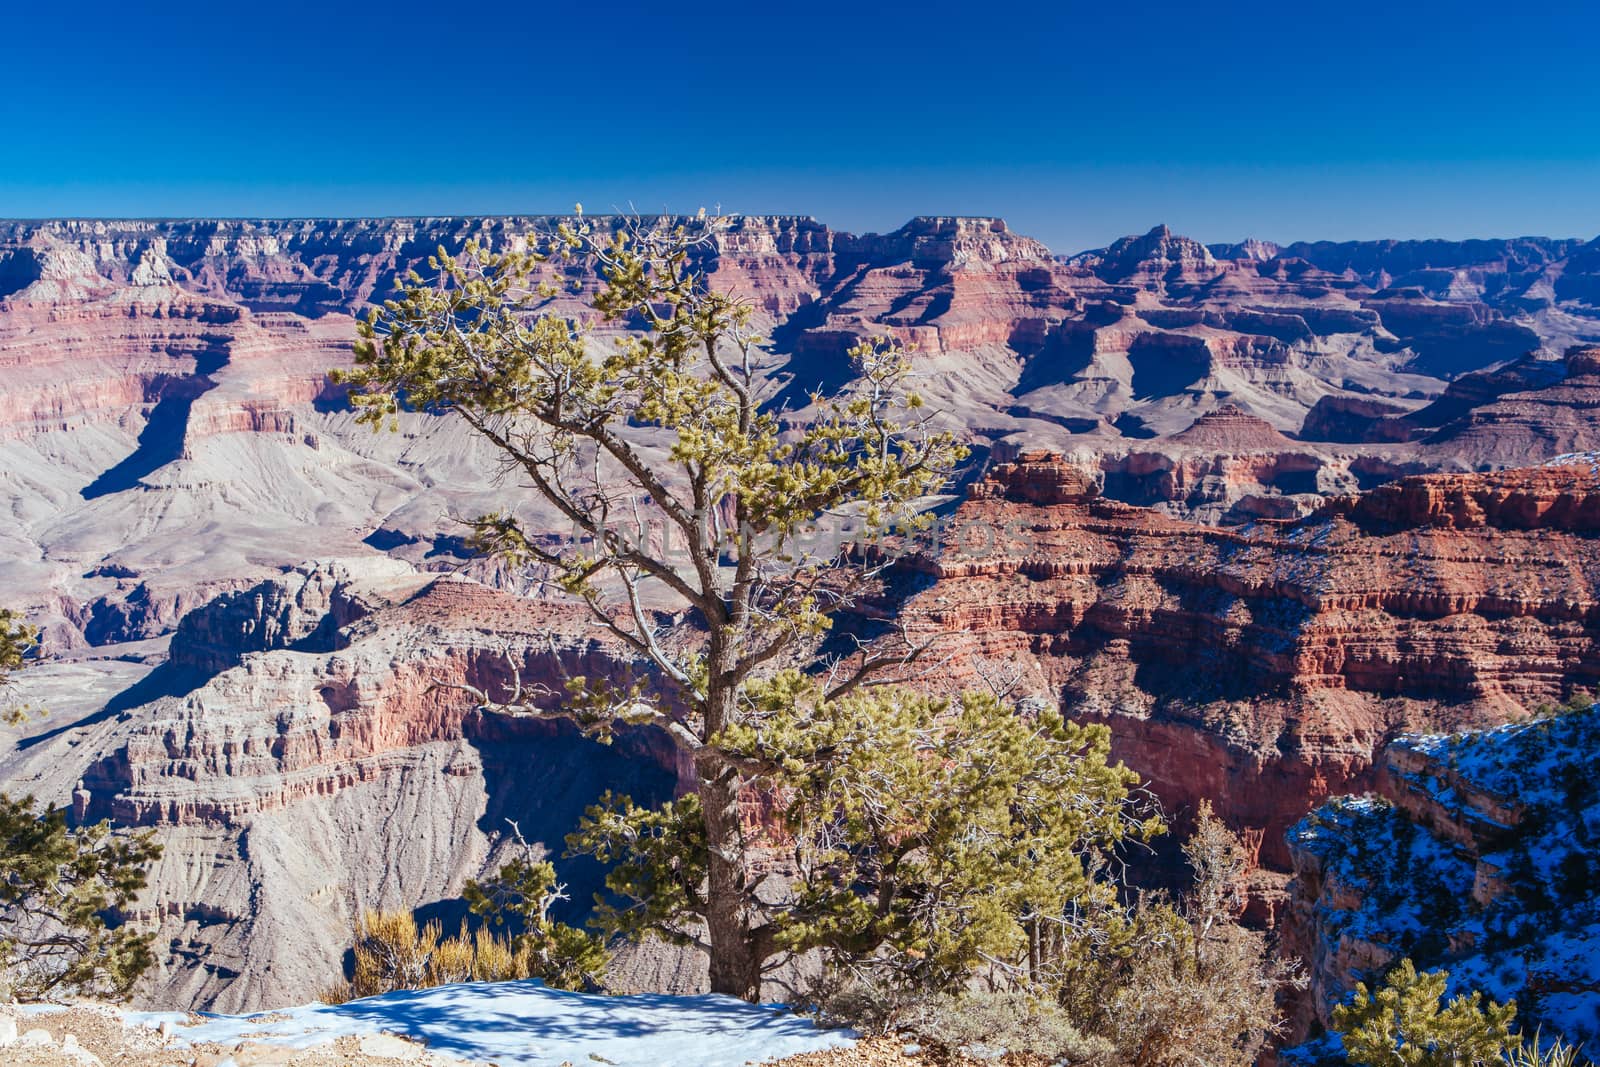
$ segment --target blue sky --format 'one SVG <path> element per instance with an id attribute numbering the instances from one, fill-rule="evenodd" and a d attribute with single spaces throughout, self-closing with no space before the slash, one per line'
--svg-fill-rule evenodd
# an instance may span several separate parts
<path id="1" fill-rule="evenodd" d="M 1043 2 L 729 4 L 481 3 L 109 3 L 58 1 L 10 6 L 0 18 L 6 87 L 0 95 L 0 216 L 343 215 L 512 213 L 614 208 L 805 213 L 847 230 L 889 230 L 914 214 L 993 214 L 1067 252 L 1164 223 L 1204 240 L 1600 234 L 1600 5 L 1580 3 L 1213 3 Z"/>

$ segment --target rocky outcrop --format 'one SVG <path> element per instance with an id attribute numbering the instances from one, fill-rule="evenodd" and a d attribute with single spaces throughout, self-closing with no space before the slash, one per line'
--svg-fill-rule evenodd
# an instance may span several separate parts
<path id="1" fill-rule="evenodd" d="M 1037 453 L 995 467 L 952 518 L 942 552 L 912 556 L 893 607 L 914 630 L 947 633 L 941 676 L 949 686 L 977 684 L 984 673 L 1013 674 L 1074 713 L 1111 724 L 1117 752 L 1179 813 L 1208 797 L 1239 826 L 1262 834 L 1262 862 L 1287 871 L 1283 833 L 1316 799 L 1371 783 L 1375 753 L 1399 730 L 1426 724 L 1471 725 L 1507 716 L 1600 679 L 1600 482 L 1587 464 L 1486 475 L 1412 477 L 1370 493 L 1332 501 L 1305 518 L 1223 527 L 1197 524 L 1103 498 L 1093 477 L 1056 457 Z"/>
<path id="2" fill-rule="evenodd" d="M 1528 374 L 1529 388 L 1511 388 L 1472 408 L 1420 440 L 1426 450 L 1451 454 L 1476 465 L 1490 465 L 1510 457 L 1525 457 L 1526 462 L 1542 461 L 1556 455 L 1600 449 L 1600 422 L 1595 416 L 1600 407 L 1600 347 L 1580 346 L 1569 349 L 1563 364 L 1555 364 L 1557 374 L 1563 368 L 1565 376 L 1549 382 L 1550 373 Z"/>
<path id="3" fill-rule="evenodd" d="M 300 564 L 285 575 L 263 581 L 253 587 L 219 597 L 186 614 L 178 624 L 171 645 L 170 663 L 178 668 L 215 673 L 239 664 L 249 654 L 282 649 L 330 653 L 339 646 L 341 629 L 369 613 L 372 607 L 361 596 L 366 583 L 388 579 L 400 581 L 379 586 L 391 592 L 410 583 L 420 588 L 433 580 L 430 576 L 414 575 L 413 569 L 402 562 L 381 557 Z"/>
<path id="4" fill-rule="evenodd" d="M 1404 418 L 1409 409 L 1395 402 L 1370 398 L 1331 395 L 1322 397 L 1308 412 L 1300 430 L 1300 437 L 1304 440 L 1349 443 L 1369 443 L 1402 442 L 1410 439 L 1414 431 L 1413 425 Z"/>
<path id="5" fill-rule="evenodd" d="M 497 862 L 512 819 L 529 839 L 556 853 L 581 812 L 606 787 L 647 800 L 671 796 L 682 768 L 664 734 L 636 730 L 603 747 L 552 721 L 476 710 L 465 685 L 508 700 L 518 683 L 537 705 L 556 700 L 568 675 L 631 679 L 637 664 L 590 628 L 578 608 L 515 598 L 463 579 L 425 574 L 381 559 L 307 565 L 187 615 L 174 636 L 173 657 L 96 714 L 52 715 L 1 751 L 7 786 L 70 805 L 75 818 L 154 828 L 166 850 L 129 920 L 156 928 L 160 964 L 141 996 L 147 1003 L 248 1009 L 307 1000 L 340 974 L 351 921 L 364 908 L 406 908 L 456 921 L 463 882 Z M 563 865 L 575 901 L 586 902 L 600 885 L 592 864 Z M 37 671 L 40 684 L 67 665 Z"/>
<path id="6" fill-rule="evenodd" d="M 1564 464 L 1540 469 L 1521 470 L 1490 478 L 1466 475 L 1444 475 L 1407 478 L 1349 500 L 1331 502 L 1327 512 L 1344 514 L 1366 530 L 1389 533 L 1416 529 L 1467 531 L 1559 531 L 1588 536 L 1600 530 L 1600 483 L 1585 464 Z"/>
<path id="7" fill-rule="evenodd" d="M 1096 275 L 1112 282 L 1132 285 L 1140 289 L 1167 292 L 1169 288 L 1179 291 L 1193 288 L 1215 279 L 1222 269 L 1207 247 L 1189 238 L 1175 234 L 1163 224 L 1143 235 L 1126 237 L 1099 252 L 1083 254 L 1070 260 L 1073 265 L 1092 269 Z"/>
<path id="8" fill-rule="evenodd" d="M 1402 737 L 1386 748 L 1377 794 L 1328 802 L 1295 826 L 1288 839 L 1295 867 L 1284 931 L 1286 949 L 1305 960 L 1311 983 L 1297 1019 L 1298 1037 L 1314 1036 L 1330 1023 L 1332 1010 L 1359 982 L 1379 980 L 1398 959 L 1410 957 L 1420 969 L 1445 968 L 1459 991 L 1480 990 L 1499 1000 L 1515 999 L 1524 1033 L 1543 1026 L 1545 1035 L 1600 1049 L 1600 865 L 1594 860 L 1600 801 L 1590 767 L 1600 736 L 1600 713 L 1582 696 L 1565 709 L 1548 709 L 1533 721 L 1482 732 Z"/>
<path id="9" fill-rule="evenodd" d="M 1348 494 L 1422 467 L 1402 458 L 1367 453 L 1354 449 L 1307 449 L 1265 421 L 1229 404 L 1203 415 L 1184 431 L 1141 444 L 1090 451 L 1080 446 L 1069 454 L 1072 462 L 1097 473 L 1104 496 L 1133 505 L 1158 507 L 1170 513 L 1202 521 L 1235 523 L 1256 518 L 1298 518 L 1318 508 L 1329 495 Z"/>
<path id="10" fill-rule="evenodd" d="M 1184 448 L 1220 452 L 1282 451 L 1292 449 L 1293 443 L 1265 420 L 1251 415 L 1234 405 L 1225 405 L 1201 416 L 1187 429 L 1171 437 L 1169 442 Z"/>

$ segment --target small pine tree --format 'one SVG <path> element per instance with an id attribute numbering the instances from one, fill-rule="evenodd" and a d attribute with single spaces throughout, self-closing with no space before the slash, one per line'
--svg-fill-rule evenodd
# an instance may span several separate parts
<path id="1" fill-rule="evenodd" d="M 150 834 L 113 831 L 108 822 L 75 829 L 67 827 L 65 812 L 54 808 L 36 814 L 33 798 L 12 799 L 0 793 L 0 990 L 25 1001 L 85 994 L 122 998 L 154 960 L 150 946 L 154 935 L 113 925 L 115 917 L 146 884 L 146 867 L 162 853 Z M 39 633 L 10 610 L 0 608 L 0 692 L 38 649 Z M 29 708 L 0 705 L 0 721 L 17 726 L 29 718 Z"/>
<path id="2" fill-rule="evenodd" d="M 113 831 L 108 823 L 71 829 L 59 808 L 36 814 L 31 796 L 15 801 L 0 793 L 0 959 L 11 994 L 24 1001 L 79 995 L 126 996 L 141 974 L 152 964 L 151 933 L 140 933 L 125 925 L 114 925 L 114 919 L 146 884 L 146 867 L 162 853 L 150 834 Z"/>
<path id="3" fill-rule="evenodd" d="M 13 672 L 20 670 L 38 647 L 38 630 L 25 624 L 9 609 L 0 609 L 0 693 L 11 684 Z M 9 725 L 20 725 L 28 716 L 27 708 L 17 708 L 0 704 L 0 720 Z"/>
<path id="4" fill-rule="evenodd" d="M 1501 1005 L 1476 993 L 1458 996 L 1444 1003 L 1449 973 L 1441 971 L 1419 973 L 1408 958 L 1386 976 L 1384 986 L 1372 991 L 1363 983 L 1358 984 L 1352 1002 L 1335 1008 L 1334 1029 L 1341 1035 L 1348 1062 L 1361 1067 L 1497 1067 L 1521 1044 L 1509 1031 L 1517 1011 L 1514 1002 Z"/>
<path id="5" fill-rule="evenodd" d="M 550 910 L 559 901 L 566 900 L 565 886 L 557 882 L 553 864 L 538 859 L 518 830 L 516 837 L 521 853 L 501 867 L 493 879 L 469 882 L 464 893 L 470 909 L 491 927 L 509 929 L 507 944 L 522 977 L 534 977 L 557 989 L 596 990 L 603 986 L 603 974 L 609 959 L 603 940 L 550 918 Z M 498 970 L 498 962 L 487 967 Z"/>

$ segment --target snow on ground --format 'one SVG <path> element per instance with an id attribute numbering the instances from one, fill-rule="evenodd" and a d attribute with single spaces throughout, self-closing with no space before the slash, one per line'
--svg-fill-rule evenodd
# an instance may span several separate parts
<path id="1" fill-rule="evenodd" d="M 738 1067 L 806 1052 L 854 1044 L 856 1035 L 848 1031 L 819 1029 L 809 1020 L 772 1006 L 753 1005 L 727 996 L 593 995 L 553 990 L 536 981 L 461 984 L 386 994 L 334 1006 L 314 1005 L 246 1016 L 129 1013 L 129 1021 L 154 1026 L 169 1020 L 181 1040 L 229 1045 L 246 1040 L 305 1049 L 346 1035 L 399 1034 L 425 1043 L 430 1050 L 471 1061 L 493 1062 L 503 1067 L 558 1067 L 562 1064 L 613 1064 L 619 1067 Z"/>

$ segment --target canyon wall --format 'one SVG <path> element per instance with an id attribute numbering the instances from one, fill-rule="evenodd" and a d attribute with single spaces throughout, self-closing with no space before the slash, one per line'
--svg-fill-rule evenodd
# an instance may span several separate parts
<path id="1" fill-rule="evenodd" d="M 1207 248 L 1164 228 L 1066 259 L 993 218 L 921 217 L 888 234 L 853 235 L 796 215 L 735 217 L 695 251 L 714 283 L 751 302 L 772 339 L 767 369 L 799 418 L 813 389 L 839 387 L 850 378 L 843 351 L 862 336 L 891 334 L 914 346 L 918 387 L 953 429 L 1002 458 L 1041 444 L 1063 450 L 1098 478 L 1105 495 L 1215 522 L 1304 515 L 1323 494 L 1356 491 L 1409 473 L 1527 464 L 1590 447 L 1591 369 L 1569 379 L 1559 355 L 1600 330 L 1585 272 L 1599 269 L 1594 245 L 1575 240 Z M 0 515 L 0 581 L 60 650 L 161 637 L 190 606 L 307 558 L 382 551 L 431 567 L 459 561 L 459 520 L 502 501 L 491 459 L 451 421 L 409 416 L 397 436 L 357 428 L 325 372 L 348 361 L 354 315 L 435 250 L 473 239 L 510 247 L 564 220 L 542 217 L 356 220 L 73 220 L 0 223 L 0 488 L 15 505 Z M 580 294 L 597 283 L 582 263 L 567 272 Z M 1524 369 L 1487 381 L 1508 358 Z"/>
<path id="2" fill-rule="evenodd" d="M 885 606 L 916 632 L 942 635 L 934 681 L 952 688 L 1005 679 L 1013 688 L 1054 699 L 1073 714 L 1109 723 L 1118 755 L 1147 778 L 1169 809 L 1181 817 L 1207 798 L 1258 845 L 1261 864 L 1282 873 L 1291 867 L 1283 833 L 1308 809 L 1328 794 L 1365 789 L 1374 779 L 1374 755 L 1402 728 L 1459 728 L 1512 717 L 1600 682 L 1600 482 L 1590 461 L 1480 475 L 1411 476 L 1362 494 L 1332 497 L 1304 518 L 1212 527 L 1104 498 L 1084 471 L 1045 452 L 995 467 L 950 519 L 938 551 L 919 551 L 885 595 Z"/>
<path id="3" fill-rule="evenodd" d="M 1512 718 L 1600 683 L 1600 483 L 1590 462 L 1476 475 L 1416 475 L 1362 494 L 1331 498 L 1307 517 L 1213 527 L 1103 498 L 1086 472 L 1049 453 L 1027 453 L 977 481 L 934 543 L 903 557 L 866 615 L 895 618 L 937 643 L 909 680 L 942 691 L 986 685 L 1058 702 L 1073 716 L 1109 726 L 1115 755 L 1142 775 L 1180 830 L 1201 800 L 1210 800 L 1253 847 L 1252 917 L 1306 927 L 1306 905 L 1286 885 L 1292 871 L 1310 885 L 1290 828 L 1325 797 L 1382 786 L 1381 751 L 1403 729 L 1456 729 Z M 7 788 L 71 804 L 74 818 L 156 828 L 168 848 L 133 919 L 158 929 L 162 966 L 142 998 L 240 1009 L 309 996 L 338 973 L 349 923 L 363 907 L 404 907 L 456 921 L 463 882 L 489 868 L 504 847 L 509 820 L 554 853 L 586 804 L 606 788 L 663 799 L 686 779 L 675 750 L 661 735 L 638 731 L 608 749 L 540 719 L 473 710 L 482 691 L 504 700 L 516 679 L 555 700 L 564 676 L 649 676 L 576 607 L 514 595 L 374 555 L 302 565 L 218 596 L 180 620 L 167 656 L 94 706 L 36 723 L 0 753 Z M 619 978 L 694 988 L 698 973 L 681 957 L 625 958 Z M 58 687 L 95 662 L 69 658 L 23 674 L 23 686 Z M 598 883 L 598 870 L 583 864 L 562 866 L 581 903 Z M 1347 970 L 1360 952 L 1321 954 Z"/>
<path id="4" fill-rule="evenodd" d="M 507 701 L 517 680 L 547 706 L 569 675 L 631 679 L 640 666 L 588 626 L 580 610 L 513 597 L 460 578 L 418 573 L 393 561 L 365 559 L 305 565 L 185 615 L 173 641 L 171 657 L 88 717 L 52 716 L 30 726 L 0 761 L 7 788 L 70 804 L 74 819 L 155 828 L 165 850 L 129 920 L 157 930 L 158 969 L 138 992 L 141 1003 L 245 1009 L 305 1001 L 339 978 L 354 917 L 369 908 L 421 909 L 452 926 L 463 917 L 462 884 L 502 862 L 513 820 L 529 841 L 558 857 L 583 808 L 609 787 L 648 803 L 671 797 L 684 770 L 665 735 L 645 730 L 624 733 L 612 747 L 589 742 L 563 723 L 478 709 L 467 685 Z M 580 912 L 600 885 L 600 870 L 590 862 L 562 862 L 563 875 Z M 46 686 L 62 665 L 43 665 L 22 681 Z"/>

